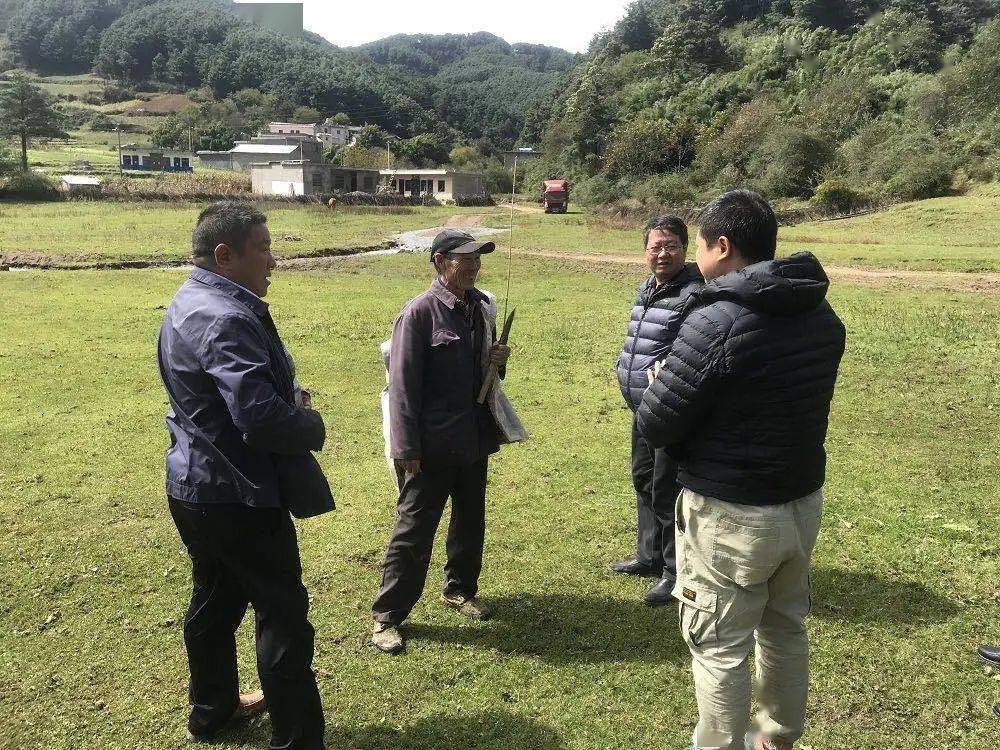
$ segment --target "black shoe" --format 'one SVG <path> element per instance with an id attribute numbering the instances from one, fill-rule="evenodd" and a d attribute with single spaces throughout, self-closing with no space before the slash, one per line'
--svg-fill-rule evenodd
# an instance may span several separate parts
<path id="1" fill-rule="evenodd" d="M 1000 668 L 1000 646 L 983 645 L 978 648 L 978 653 L 981 659 L 988 664 L 995 667 Z"/>
<path id="2" fill-rule="evenodd" d="M 644 577 L 659 577 L 662 573 L 662 566 L 642 562 L 633 557 L 629 559 L 613 562 L 609 565 L 609 569 L 614 573 Z"/>
<path id="3" fill-rule="evenodd" d="M 993 710 L 994 715 L 1000 718 L 1000 704 L 995 704 Z"/>
<path id="4" fill-rule="evenodd" d="M 651 607 L 659 607 L 675 602 L 671 594 L 677 580 L 673 577 L 664 577 L 659 581 L 644 595 L 643 600 L 645 604 Z"/>

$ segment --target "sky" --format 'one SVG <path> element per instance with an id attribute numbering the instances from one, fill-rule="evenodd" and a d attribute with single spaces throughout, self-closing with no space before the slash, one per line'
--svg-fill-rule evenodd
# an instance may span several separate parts
<path id="1" fill-rule="evenodd" d="M 487 30 L 511 43 L 524 42 L 551 45 L 575 52 L 584 52 L 593 36 L 600 31 L 611 27 L 622 15 L 630 0 L 507 0 L 499 3 L 474 0 L 363 0 L 359 2 L 343 3 L 326 0 L 304 0 L 304 27 L 339 46 L 354 46 L 399 33 L 470 33 Z"/>

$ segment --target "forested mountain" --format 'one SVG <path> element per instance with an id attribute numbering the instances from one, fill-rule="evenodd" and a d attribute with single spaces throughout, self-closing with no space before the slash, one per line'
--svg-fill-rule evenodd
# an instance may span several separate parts
<path id="1" fill-rule="evenodd" d="M 575 59 L 563 50 L 533 45 L 510 45 L 491 34 L 395 37 L 358 49 L 341 49 L 310 33 L 293 39 L 236 19 L 227 0 L 9 0 L 2 5 L 7 21 L 6 67 L 17 64 L 45 73 L 75 73 L 92 70 L 126 85 L 161 84 L 184 90 L 208 87 L 221 105 L 203 111 L 203 129 L 212 129 L 211 116 L 227 124 L 218 137 L 253 127 L 261 117 L 290 117 L 298 106 L 308 106 L 324 116 L 344 112 L 357 124 L 371 123 L 400 138 L 432 133 L 446 150 L 454 142 L 477 141 L 484 151 L 510 147 L 523 135 L 527 113 L 531 113 L 532 136 L 538 137 L 549 104 L 554 102 Z M 195 113 L 187 113 L 183 122 L 170 123 L 166 130 L 186 130 Z M 248 97 L 255 106 L 248 117 L 239 104 Z"/>
<path id="2" fill-rule="evenodd" d="M 808 198 L 837 207 L 942 194 L 970 180 L 1000 178 L 1000 0 L 635 0 L 614 28 L 596 37 L 585 57 L 538 45 L 512 45 L 491 34 L 395 36 L 353 49 L 340 49 L 311 34 L 293 40 L 233 17 L 228 0 L 6 0 L 0 7 L 7 32 L 0 44 L 0 67 L 24 65 L 40 71 L 66 73 L 92 69 L 127 86 L 149 84 L 197 93 L 198 107 L 167 119 L 156 135 L 161 143 L 183 142 L 194 129 L 205 147 L 217 147 L 273 118 L 291 118 L 299 108 L 317 117 L 340 113 L 366 127 L 362 141 L 418 163 L 452 160 L 486 167 L 499 148 L 542 144 L 547 156 L 532 166 L 531 181 L 553 175 L 573 178 L 577 196 L 597 202 L 626 198 L 642 204 L 695 202 L 721 187 L 752 186 L 774 197 Z"/>
<path id="3" fill-rule="evenodd" d="M 697 193 L 737 185 L 753 186 L 773 196 L 810 197 L 840 201 L 898 199 L 940 194 L 965 177 L 995 179 L 1000 170 L 1000 0 L 636 0 L 613 30 L 595 39 L 586 61 L 575 70 L 573 84 L 560 100 L 546 136 L 549 160 L 537 166 L 536 178 L 546 174 L 574 175 L 595 201 L 630 195 L 639 200 L 679 201 L 696 199 Z"/>
<path id="4" fill-rule="evenodd" d="M 568 73 L 580 58 L 561 49 L 542 45 L 511 44 L 492 34 L 481 32 L 467 35 L 396 35 L 357 48 L 380 66 L 396 75 L 401 84 L 423 104 L 469 139 L 485 139 L 487 143 L 509 146 L 516 140 L 529 144 L 537 143 L 552 112 L 551 108 L 568 83 Z"/>

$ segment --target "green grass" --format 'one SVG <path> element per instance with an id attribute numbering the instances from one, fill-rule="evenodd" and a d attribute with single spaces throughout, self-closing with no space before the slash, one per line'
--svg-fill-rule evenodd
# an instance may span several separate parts
<path id="1" fill-rule="evenodd" d="M 779 235 L 779 254 L 808 250 L 829 265 L 940 271 L 1000 271 L 1000 190 L 995 186 L 981 186 L 967 196 L 942 198 L 898 205 L 874 214 L 844 220 L 806 223 L 781 228 Z M 640 227 L 622 229 L 598 218 L 584 208 L 576 207 L 566 214 L 517 213 L 515 219 L 515 245 L 531 251 L 551 251 L 597 255 L 642 255 Z M 501 219 L 497 226 L 506 225 Z"/>
<path id="2" fill-rule="evenodd" d="M 828 265 L 940 271 L 1000 271 L 1000 191 L 987 185 L 969 195 L 899 205 L 875 214 L 832 222 L 812 222 L 780 229 L 779 254 L 810 250 Z M 116 260 L 144 258 L 176 258 L 184 256 L 194 218 L 200 207 L 196 204 L 93 202 L 51 205 L 0 203 L 0 251 L 60 256 L 66 259 Z M 269 208 L 276 249 L 285 256 L 314 254 L 333 248 L 371 245 L 396 232 L 439 225 L 455 214 L 481 215 L 486 226 L 507 228 L 509 219 L 503 208 L 420 208 L 403 215 L 353 213 L 341 209 L 332 213 L 321 207 L 291 206 Z M 641 257 L 641 228 L 618 228 L 580 208 L 564 215 L 519 212 L 515 215 L 514 246 L 528 251 Z M 32 163 L 56 175 L 72 170 L 74 160 L 90 160 L 97 172 L 115 174 L 116 155 L 104 146 L 81 146 L 31 152 Z M 508 246 L 506 234 L 495 238 L 501 248 Z"/>
<path id="3" fill-rule="evenodd" d="M 672 610 L 650 611 L 637 601 L 647 582 L 607 577 L 602 568 L 633 545 L 634 507 L 628 472 L 629 418 L 611 374 L 638 270 L 517 258 L 513 287 L 518 314 L 508 388 L 533 435 L 530 443 L 506 448 L 492 465 L 483 594 L 498 607 L 495 621 L 470 625 L 435 601 L 443 549 L 437 548 L 427 593 L 410 618 L 410 653 L 390 659 L 364 646 L 382 556 L 394 515 L 394 496 L 382 456 L 377 395 L 384 382 L 376 350 L 402 303 L 428 283 L 425 258 L 393 257 L 346 261 L 333 272 L 278 275 L 269 298 L 280 329 L 331 428 L 321 460 L 338 495 L 337 513 L 298 524 L 317 637 L 317 659 L 331 748 L 458 750 L 468 748 L 564 749 L 686 748 L 695 714 L 687 657 Z M 170 749 L 182 746 L 186 672 L 179 621 L 189 592 L 189 566 L 163 501 L 164 400 L 153 355 L 157 326 L 183 275 L 176 271 L 0 273 L 0 446 L 0 506 L 5 522 L 0 530 L 0 717 L 4 747 Z M 1000 343 L 1000 298 L 891 291 L 837 285 L 831 299 L 850 331 L 831 423 L 826 517 L 816 553 L 812 696 L 805 746 L 818 750 L 983 750 L 997 738 L 991 710 L 1000 688 L 973 659 L 975 643 L 1000 639 L 997 611 L 1000 569 L 996 522 Z M 267 724 L 250 728 L 222 747 L 262 747 Z M 255 684 L 247 626 L 240 633 L 244 684 Z M 485 261 L 484 289 L 503 286 L 502 263 Z"/>
<path id="4" fill-rule="evenodd" d="M 102 261 L 166 259 L 183 259 L 189 255 L 191 231 L 203 204 L 189 203 L 72 201 L 67 203 L 0 203 L 0 254 L 19 254 L 58 258 L 65 261 Z M 407 213 L 367 212 L 343 207 L 333 210 L 321 205 L 266 205 L 275 254 L 280 257 L 315 254 L 328 250 L 377 245 L 394 233 L 444 224 L 452 215 L 480 213 L 484 210 L 449 207 L 418 207 Z"/>

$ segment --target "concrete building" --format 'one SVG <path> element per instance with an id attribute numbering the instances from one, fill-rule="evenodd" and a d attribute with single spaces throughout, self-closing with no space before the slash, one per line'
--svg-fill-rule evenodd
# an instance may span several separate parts
<path id="1" fill-rule="evenodd" d="M 532 148 L 516 148 L 516 149 L 502 152 L 504 168 L 512 171 L 516 159 L 519 167 L 523 165 L 525 161 L 536 159 L 542 156 L 542 152 L 536 150 Z"/>
<path id="2" fill-rule="evenodd" d="M 237 142 L 229 151 L 198 151 L 198 156 L 203 167 L 214 169 L 247 172 L 252 164 L 276 161 L 310 161 L 319 162 L 322 157 L 322 145 L 313 138 L 290 136 L 259 136 L 250 141 Z"/>
<path id="3" fill-rule="evenodd" d="M 316 123 L 269 122 L 268 127 L 268 133 L 273 135 L 304 136 L 309 136 L 314 138 L 326 147 L 337 145 L 346 145 L 351 141 L 352 135 L 349 126 L 334 123 L 331 118 L 327 118 L 323 123 Z"/>
<path id="4" fill-rule="evenodd" d="M 341 192 L 359 192 L 374 193 L 378 189 L 379 175 L 378 170 L 340 167 L 327 163 L 320 163 L 298 160 L 283 160 L 252 164 L 250 168 L 252 189 L 255 194 L 281 196 L 318 195 Z"/>
<path id="5" fill-rule="evenodd" d="M 316 125 L 315 137 L 327 147 L 335 145 L 347 145 L 351 140 L 350 126 L 333 123 L 329 117 L 327 120 L 320 124 Z"/>
<path id="6" fill-rule="evenodd" d="M 133 145 L 127 145 L 120 148 L 121 169 L 129 171 L 193 172 L 194 153 L 188 151 L 148 147 L 137 147 Z"/>
<path id="7" fill-rule="evenodd" d="M 272 134 L 299 135 L 306 135 L 315 137 L 317 125 L 313 123 L 270 122 L 268 125 L 268 132 Z"/>
<path id="8" fill-rule="evenodd" d="M 234 13 L 244 19 L 259 26 L 284 34 L 295 37 L 303 36 L 303 2 L 260 2 L 246 3 L 237 1 L 231 7 Z"/>
<path id="9" fill-rule="evenodd" d="M 443 201 L 452 201 L 459 197 L 480 197 L 486 194 L 483 174 L 478 172 L 470 172 L 442 169 L 385 169 L 379 171 L 391 191 L 417 199 L 423 196 L 428 196 Z"/>
<path id="10" fill-rule="evenodd" d="M 93 176 L 81 175 L 61 175 L 61 188 L 71 197 L 95 197 L 101 194 L 101 180 Z"/>

